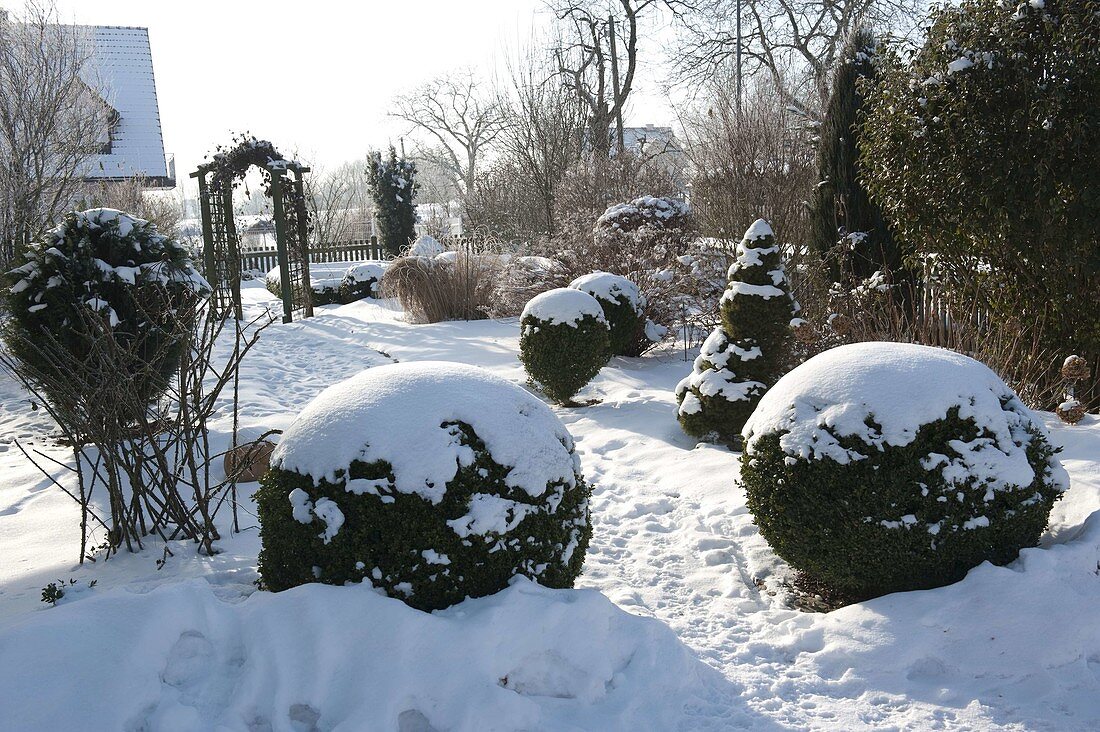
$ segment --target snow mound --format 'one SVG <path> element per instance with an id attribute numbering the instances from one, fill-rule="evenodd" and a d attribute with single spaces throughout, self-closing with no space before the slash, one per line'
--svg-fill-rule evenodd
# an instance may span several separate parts
<path id="1" fill-rule="evenodd" d="M 419 237 L 409 248 L 407 256 L 422 256 L 433 257 L 444 252 L 444 247 L 440 242 L 430 235 L 424 234 Z"/>
<path id="2" fill-rule="evenodd" d="M 565 324 L 575 327 L 586 316 L 591 316 L 600 322 L 606 322 L 601 305 L 594 297 L 577 289 L 557 288 L 537 295 L 528 302 L 522 311 L 521 319 L 531 316 L 547 324 Z"/>
<path id="3" fill-rule="evenodd" d="M 308 585 L 277 594 L 258 592 L 242 602 L 225 603 L 207 581 L 193 580 L 139 594 L 118 590 L 33 615 L 4 634 L 0 647 L 0 684 L 6 691 L 0 704 L 6 729 L 198 730 L 319 729 L 378 730 L 683 729 L 688 715 L 726 689 L 718 674 L 700 661 L 661 622 L 625 613 L 595 590 L 548 590 L 521 578 L 500 593 L 429 615 L 377 594 L 367 585 L 343 587 Z"/>
<path id="4" fill-rule="evenodd" d="M 353 265 L 346 270 L 343 276 L 343 282 L 348 283 L 360 284 L 374 280 L 379 282 L 384 274 L 384 267 L 377 263 L 362 263 Z"/>
<path id="5" fill-rule="evenodd" d="M 1035 477 L 1027 458 L 1030 432 L 1046 435 L 1045 427 L 991 369 L 975 360 L 948 350 L 913 344 L 870 342 L 837 347 L 812 358 L 780 379 L 764 396 L 743 429 L 748 450 L 765 434 L 781 433 L 780 445 L 785 454 L 804 459 L 830 459 L 843 464 L 867 457 L 840 444 L 838 438 L 855 437 L 870 447 L 905 446 L 913 442 L 920 427 L 946 417 L 949 410 L 957 407 L 960 419 L 971 419 L 985 435 L 970 442 L 955 440 L 950 444 L 957 456 L 928 455 L 928 465 L 941 464 L 949 481 L 963 473 L 979 475 L 994 490 L 1004 486 L 1028 486 Z M 1054 483 L 1064 489 L 1069 480 L 1056 460 L 1051 463 Z"/>
<path id="6" fill-rule="evenodd" d="M 635 311 L 640 311 L 646 305 L 637 285 L 625 277 L 601 271 L 597 271 L 577 278 L 568 284 L 569 288 L 581 291 L 600 299 L 612 302 L 621 299 L 626 300 Z"/>
<path id="7" fill-rule="evenodd" d="M 272 457 L 272 466 L 336 483 L 338 471 L 347 471 L 353 461 L 372 462 L 382 460 L 390 462 L 398 492 L 416 493 L 437 504 L 443 497 L 447 483 L 455 477 L 460 464 L 468 464 L 473 457 L 471 449 L 462 445 L 449 425 L 459 421 L 471 426 L 496 463 L 510 468 L 505 483 L 534 497 L 542 496 L 549 484 L 576 485 L 572 437 L 546 404 L 519 386 L 476 367 L 456 363 L 425 361 L 373 367 L 326 389 L 307 406 L 284 433 Z"/>

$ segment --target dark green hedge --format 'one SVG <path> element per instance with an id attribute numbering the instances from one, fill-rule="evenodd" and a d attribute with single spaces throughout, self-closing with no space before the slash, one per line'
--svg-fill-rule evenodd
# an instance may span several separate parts
<path id="1" fill-rule="evenodd" d="M 946 418 L 923 426 L 912 443 L 903 447 L 887 447 L 880 451 L 853 438 L 839 438 L 841 445 L 869 457 L 843 465 L 829 459 L 795 459 L 781 451 L 779 432 L 761 436 L 742 456 L 741 477 L 748 505 L 763 536 L 779 556 L 802 573 L 810 585 L 820 585 L 857 600 L 893 592 L 930 588 L 955 582 L 984 560 L 1001 566 L 1017 558 L 1020 548 L 1035 546 L 1046 526 L 1050 510 L 1060 494 L 1048 477 L 1048 459 L 1056 452 L 1042 436 L 1033 430 L 1027 456 L 1037 476 L 1031 485 L 997 492 L 986 502 L 987 487 L 972 482 L 947 484 L 940 469 L 925 470 L 920 462 L 931 453 L 955 454 L 948 443 L 956 439 L 968 441 L 982 436 L 972 419 L 961 419 L 955 407 Z M 908 514 L 916 517 L 916 523 L 908 527 L 887 528 L 880 521 L 897 521 Z M 963 529 L 964 522 L 978 516 L 988 517 L 989 526 Z M 929 533 L 928 526 L 942 522 L 938 534 Z"/>
<path id="2" fill-rule="evenodd" d="M 570 404 L 573 396 L 596 376 L 611 356 L 608 324 L 590 315 L 583 316 L 575 326 L 562 323 L 550 325 L 528 314 L 521 321 L 520 358 L 530 378 L 534 380 L 549 398 L 561 404 Z"/>
<path id="3" fill-rule="evenodd" d="M 587 500 L 591 489 L 578 474 L 575 488 L 553 483 L 539 499 L 506 485 L 507 470 L 493 461 L 484 444 L 467 424 L 457 422 L 463 443 L 475 450 L 475 461 L 459 470 L 439 505 L 418 495 L 396 492 L 388 462 L 352 463 L 349 478 L 389 481 L 378 495 L 349 493 L 344 482 L 315 484 L 310 477 L 274 467 L 263 479 L 256 495 L 263 547 L 258 558 L 263 587 L 276 592 L 314 581 L 337 585 L 365 580 L 420 610 L 442 609 L 469 597 L 479 597 L 501 591 L 515 575 L 524 575 L 549 588 L 571 587 L 581 570 L 591 531 Z M 446 522 L 466 516 L 470 498 L 476 493 L 488 494 L 539 507 L 507 534 L 461 538 Z M 308 525 L 294 519 L 289 495 L 295 488 L 306 492 L 314 502 L 323 497 L 335 502 L 344 516 L 344 524 L 327 545 L 321 537 L 326 525 L 316 518 Z M 448 557 L 450 564 L 431 564 L 424 558 L 425 550 Z"/>

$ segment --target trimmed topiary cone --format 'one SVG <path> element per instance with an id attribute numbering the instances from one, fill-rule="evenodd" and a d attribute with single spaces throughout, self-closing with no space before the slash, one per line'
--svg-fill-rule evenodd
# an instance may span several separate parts
<path id="1" fill-rule="evenodd" d="M 678 416 L 684 430 L 695 437 L 713 437 L 725 442 L 737 443 L 742 428 L 766 390 L 781 377 L 789 360 L 791 345 L 791 320 L 799 308 L 792 298 L 772 228 L 761 218 L 748 229 L 739 247 L 737 260 L 729 269 L 729 284 L 720 302 L 721 324 L 706 340 L 689 376 L 677 384 Z"/>

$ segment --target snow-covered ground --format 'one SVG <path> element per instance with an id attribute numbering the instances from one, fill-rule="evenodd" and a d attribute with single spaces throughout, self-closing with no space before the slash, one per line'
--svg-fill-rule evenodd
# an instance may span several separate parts
<path id="1" fill-rule="evenodd" d="M 1100 727 L 1100 419 L 1092 415 L 1071 429 L 1046 416 L 1072 484 L 1055 509 L 1043 547 L 1027 551 L 1009 567 L 980 566 L 955 586 L 894 595 L 824 614 L 800 613 L 757 586 L 784 571 L 755 528 L 737 481 L 737 455 L 724 448 L 696 444 L 678 428 L 673 388 L 691 367 L 675 349 L 611 362 L 582 396 L 603 400 L 592 407 L 555 410 L 573 435 L 593 492 L 594 535 L 577 591 L 549 591 L 522 580 L 503 593 L 428 615 L 359 587 L 307 586 L 277 594 L 255 592 L 258 539 L 250 503 L 241 506 L 242 534 L 226 536 L 213 558 L 178 543 L 162 569 L 163 547 L 153 542 L 145 552 L 77 566 L 77 507 L 22 458 L 13 438 L 63 459 L 64 451 L 50 442 L 51 424 L 7 376 L 0 376 L 0 728 L 7 730 L 475 730 L 970 729 L 1085 730 Z M 270 327 L 243 374 L 242 422 L 248 434 L 286 427 L 318 391 L 371 366 L 397 361 L 448 360 L 478 365 L 519 384 L 526 381 L 517 357 L 518 324 L 515 320 L 406 325 L 391 302 L 366 301 L 319 309 L 315 319 Z M 39 601 L 47 582 L 76 580 L 55 608 Z M 274 302 L 259 282 L 245 285 L 251 308 Z"/>

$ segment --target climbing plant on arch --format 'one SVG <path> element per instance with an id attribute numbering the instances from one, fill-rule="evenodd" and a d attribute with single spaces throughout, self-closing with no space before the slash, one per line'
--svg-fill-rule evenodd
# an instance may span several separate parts
<path id="1" fill-rule="evenodd" d="M 190 176 L 198 179 L 206 277 L 214 289 L 213 306 L 223 314 L 233 313 L 237 319 L 243 318 L 241 302 L 240 242 L 235 223 L 233 203 L 233 189 L 253 166 L 259 168 L 264 178 L 264 190 L 272 199 L 276 244 L 280 271 L 284 322 L 292 322 L 294 311 L 301 310 L 304 317 L 313 317 L 310 281 L 308 247 L 309 217 L 305 201 L 303 177 L 310 170 L 297 162 L 285 159 L 270 142 L 245 135 L 234 136 L 232 147 L 219 146 L 209 162 L 203 164 Z"/>

